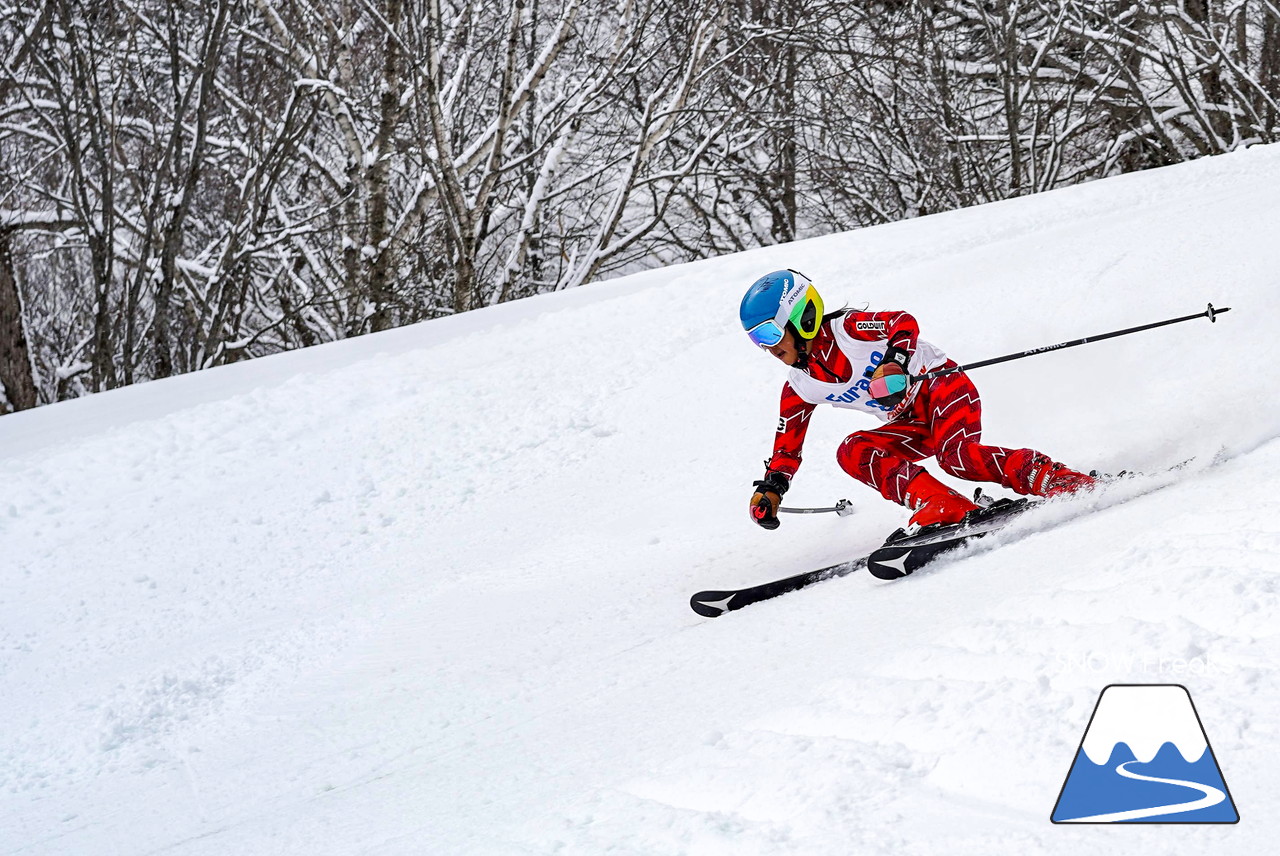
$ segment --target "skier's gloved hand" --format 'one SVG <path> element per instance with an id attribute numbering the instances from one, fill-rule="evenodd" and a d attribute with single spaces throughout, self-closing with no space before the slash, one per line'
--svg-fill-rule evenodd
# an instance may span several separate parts
<path id="1" fill-rule="evenodd" d="M 753 482 L 756 491 L 751 498 L 750 513 L 753 521 L 765 529 L 774 530 L 781 524 L 776 514 L 783 496 L 789 487 L 789 477 L 782 472 L 768 471 L 764 479 Z"/>
<path id="2" fill-rule="evenodd" d="M 911 356 L 904 348 L 892 346 L 887 349 L 883 359 L 870 375 L 869 395 L 879 404 L 888 407 L 894 407 L 902 402 L 911 384 L 910 374 L 907 367 Z"/>

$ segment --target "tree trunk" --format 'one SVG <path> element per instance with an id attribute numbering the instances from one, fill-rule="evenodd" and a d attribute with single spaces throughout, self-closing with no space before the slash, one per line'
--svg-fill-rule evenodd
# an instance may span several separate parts
<path id="1" fill-rule="evenodd" d="M 1187 0 L 1185 7 L 1188 15 L 1202 28 L 1200 33 L 1193 32 L 1189 35 L 1194 45 L 1189 53 L 1200 65 L 1198 76 L 1205 103 L 1202 108 L 1207 117 L 1209 129 L 1214 138 L 1207 141 L 1211 153 L 1220 153 L 1227 150 L 1236 137 L 1231 126 L 1231 120 L 1225 108 L 1227 97 L 1221 71 L 1222 57 L 1210 40 L 1217 28 L 1211 0 Z"/>
<path id="2" fill-rule="evenodd" d="M 1276 101 L 1280 101 L 1280 17 L 1269 3 L 1262 6 L 1263 22 L 1263 37 L 1259 57 L 1259 84 L 1270 99 L 1264 110 L 1266 132 L 1270 135 L 1280 131 L 1277 127 L 1280 117 L 1273 105 Z M 1268 135 L 1268 141 L 1273 138 Z"/>
<path id="3" fill-rule="evenodd" d="M 29 409 L 36 406 L 37 395 L 27 343 L 21 299 L 17 287 L 8 235 L 0 232 L 0 413 Z"/>
<path id="4" fill-rule="evenodd" d="M 390 0 L 383 11 L 387 29 L 379 104 L 379 127 L 373 146 L 374 159 L 367 171 L 369 202 L 368 241 L 373 253 L 369 261 L 368 289 L 373 308 L 369 329 L 375 333 L 394 327 L 394 293 L 392 264 L 395 254 L 389 244 L 388 201 L 392 191 L 389 180 L 390 163 L 394 152 L 396 129 L 400 121 L 400 109 L 402 64 L 399 34 L 404 9 L 402 0 Z"/>

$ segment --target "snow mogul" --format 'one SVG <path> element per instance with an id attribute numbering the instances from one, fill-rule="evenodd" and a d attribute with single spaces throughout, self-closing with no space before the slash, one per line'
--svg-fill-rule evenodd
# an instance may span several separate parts
<path id="1" fill-rule="evenodd" d="M 825 404 L 867 413 L 885 422 L 881 427 L 851 433 L 839 446 L 836 458 L 844 471 L 890 500 L 911 509 L 910 527 L 958 523 L 979 506 L 939 481 L 917 462 L 933 456 L 942 471 L 965 480 L 997 483 L 1022 495 L 1052 497 L 1094 488 L 1095 478 L 1070 468 L 1031 448 L 1011 449 L 981 444 L 981 405 L 977 389 L 963 370 L 921 379 L 926 372 L 958 366 L 935 346 L 920 337 L 915 317 L 902 311 L 875 312 L 842 310 L 825 314 L 822 299 L 810 279 L 794 270 L 780 270 L 761 277 L 747 290 L 740 307 L 741 322 L 751 341 L 791 368 L 781 394 L 780 416 L 774 446 L 764 477 L 755 483 L 749 511 L 755 523 L 767 529 L 776 529 L 779 504 L 800 464 L 802 447 L 814 407 Z"/>

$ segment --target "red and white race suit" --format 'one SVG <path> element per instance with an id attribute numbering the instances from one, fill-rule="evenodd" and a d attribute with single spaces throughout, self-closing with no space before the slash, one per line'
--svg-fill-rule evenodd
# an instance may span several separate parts
<path id="1" fill-rule="evenodd" d="M 1030 491 L 1022 463 L 1038 453 L 1028 449 L 1015 450 L 981 444 L 981 406 L 977 390 L 963 371 L 914 383 L 903 401 L 891 409 L 878 404 L 868 395 L 869 371 L 881 362 L 888 347 L 899 347 L 911 354 L 908 369 L 912 376 L 954 364 L 941 350 L 919 338 L 918 322 L 908 312 L 851 312 L 826 320 L 810 344 L 805 368 L 792 367 L 782 391 L 779 424 L 768 469 L 793 476 L 801 464 L 803 443 L 814 408 L 821 403 L 869 413 L 886 422 L 884 426 L 850 434 L 839 447 L 837 458 L 843 470 L 877 490 L 887 499 L 906 505 L 906 486 L 922 469 L 916 462 L 934 455 L 943 471 L 966 480 L 997 482 L 1022 494 Z"/>

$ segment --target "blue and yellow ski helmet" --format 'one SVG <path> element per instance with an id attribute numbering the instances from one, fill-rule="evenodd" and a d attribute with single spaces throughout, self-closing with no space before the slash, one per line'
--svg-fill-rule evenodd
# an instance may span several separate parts
<path id="1" fill-rule="evenodd" d="M 814 339 L 821 325 L 824 313 L 823 302 L 817 290 L 809 279 L 799 272 L 789 269 L 770 273 L 760 278 L 747 290 L 740 307 L 740 319 L 743 327 L 753 342 L 763 348 L 773 347 L 783 339 L 787 325 L 791 326 L 798 336 L 806 340 Z"/>

